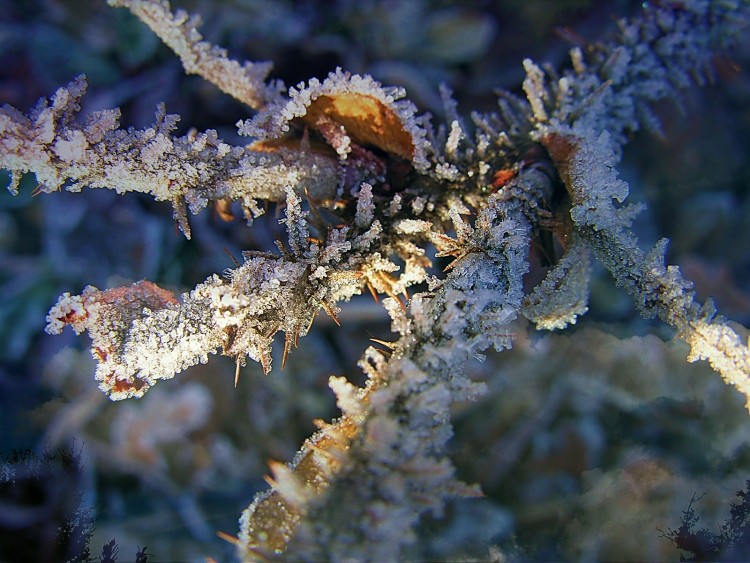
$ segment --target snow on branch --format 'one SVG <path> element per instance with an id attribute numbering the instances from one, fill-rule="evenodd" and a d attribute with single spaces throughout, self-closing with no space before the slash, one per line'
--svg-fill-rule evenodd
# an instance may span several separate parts
<path id="1" fill-rule="evenodd" d="M 361 291 L 363 275 L 357 272 L 363 237 L 347 240 L 348 229 L 332 229 L 324 243 L 309 242 L 306 218 L 300 207 L 300 200 L 290 188 L 287 194 L 287 226 L 292 252 L 282 256 L 260 253 L 246 253 L 244 265 L 228 272 L 226 279 L 214 275 L 178 300 L 170 293 L 148 282 L 140 282 L 131 287 L 102 291 L 88 286 L 80 296 L 63 295 L 48 316 L 48 333 L 59 333 L 65 325 L 71 325 L 77 333 L 87 330 L 92 339 L 92 354 L 99 361 L 96 376 L 101 388 L 114 400 L 141 396 L 158 380 L 171 378 L 177 373 L 197 363 L 207 363 L 209 355 L 220 351 L 244 366 L 246 357 L 261 363 L 265 372 L 271 371 L 271 348 L 274 336 L 279 330 L 285 333 L 284 357 L 299 338 L 307 333 L 320 308 L 335 317 L 338 303 Z"/>
<path id="2" fill-rule="evenodd" d="M 530 134 L 544 145 L 571 200 L 570 216 L 576 233 L 610 271 L 617 282 L 632 294 L 640 311 L 646 316 L 657 316 L 677 330 L 677 335 L 691 345 L 690 360 L 708 359 L 710 364 L 745 395 L 750 411 L 750 350 L 741 337 L 709 307 L 695 304 L 691 284 L 683 279 L 676 266 L 664 267 L 665 240 L 648 254 L 643 252 L 629 226 L 641 206 L 623 204 L 628 195 L 628 185 L 618 177 L 616 168 L 627 132 L 635 131 L 643 124 L 658 130 L 658 121 L 652 114 L 649 105 L 668 96 L 679 96 L 679 91 L 712 77 L 711 58 L 715 49 L 722 49 L 750 26 L 750 5 L 746 2 L 708 2 L 697 0 L 648 6 L 639 20 L 618 22 L 619 32 L 611 42 L 590 46 L 587 59 L 580 47 L 570 51 L 574 69 L 558 78 L 528 60 L 524 63 L 527 73 L 524 85 L 537 130 Z M 564 257 L 546 280 L 534 290 L 527 303 L 555 302 L 554 289 L 578 286 L 587 262 L 582 260 L 580 269 L 570 269 Z M 584 306 L 579 297 L 570 304 L 569 314 L 573 317 Z M 526 310 L 536 322 L 538 304 Z M 565 305 L 555 316 L 564 315 Z"/>
<path id="3" fill-rule="evenodd" d="M 661 124 L 651 108 L 654 102 L 670 97 L 680 102 L 681 91 L 713 79 L 712 56 L 725 49 L 750 28 L 750 14 L 745 0 L 688 0 L 679 2 L 648 2 L 639 18 L 618 20 L 618 31 L 610 41 L 572 48 L 570 53 L 572 68 L 559 76 L 551 69 L 541 67 L 528 59 L 524 63 L 527 74 L 524 86 L 536 123 L 557 126 L 567 124 L 580 133 L 586 131 L 609 132 L 618 159 L 620 149 L 626 142 L 628 132 L 638 131 L 642 125 L 659 133 Z"/>

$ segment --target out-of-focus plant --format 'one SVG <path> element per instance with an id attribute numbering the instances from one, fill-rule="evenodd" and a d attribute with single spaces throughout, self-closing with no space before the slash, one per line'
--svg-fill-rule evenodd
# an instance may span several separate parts
<path id="1" fill-rule="evenodd" d="M 680 561 L 708 561 L 712 560 L 729 561 L 746 561 L 750 555 L 750 523 L 748 519 L 750 515 L 750 481 L 747 481 L 745 489 L 737 492 L 740 502 L 731 504 L 729 512 L 730 516 L 719 526 L 718 534 L 705 528 L 695 529 L 700 519 L 693 507 L 697 497 L 692 498 L 683 514 L 680 526 L 676 529 L 668 529 L 664 536 L 672 542 L 679 550 L 693 555 L 688 558 L 681 554 Z"/>
<path id="2" fill-rule="evenodd" d="M 451 435 L 450 408 L 454 403 L 481 396 L 485 388 L 467 378 L 466 364 L 489 348 L 508 350 L 514 339 L 513 323 L 522 315 L 543 331 L 565 328 L 587 312 L 592 256 L 608 269 L 646 317 L 660 317 L 690 348 L 688 360 L 704 359 L 750 401 L 750 352 L 745 329 L 717 316 L 711 302 L 700 305 L 677 267 L 665 265 L 666 239 L 644 253 L 630 227 L 640 206 L 625 204 L 629 188 L 615 170 L 629 135 L 643 126 L 659 131 L 652 105 L 712 78 L 714 54 L 723 52 L 749 27 L 750 6 L 738 0 L 653 3 L 632 21 L 622 20 L 608 40 L 571 49 L 572 68 L 562 72 L 525 60 L 524 98 L 501 92 L 496 112 L 472 113 L 470 126 L 460 115 L 447 87 L 440 91 L 447 122 L 436 126 L 428 115 L 420 115 L 402 88 L 385 87 L 370 76 L 336 70 L 323 80 L 313 78 L 292 88 L 266 79 L 271 63 L 239 63 L 200 37 L 197 19 L 156 0 L 112 0 L 110 4 L 129 8 L 177 53 L 187 73 L 201 76 L 257 113 L 237 123 L 239 133 L 253 139 L 249 147 L 226 144 L 213 129 L 174 136 L 178 118 L 159 105 L 151 127 L 122 129 L 117 108 L 77 118 L 87 81 L 80 76 L 27 114 L 8 106 L 0 110 L 0 165 L 11 172 L 10 192 L 17 193 L 23 174 L 34 172 L 41 192 L 98 188 L 144 193 L 171 204 L 174 217 L 186 237 L 192 236 L 188 217 L 211 205 L 219 216 L 230 218 L 239 210 L 251 225 L 270 203 L 283 210 L 287 237 L 274 252 L 246 251 L 235 269 L 213 276 L 180 297 L 148 281 L 106 290 L 87 286 L 80 295 L 64 294 L 48 314 L 48 333 L 58 333 L 67 325 L 91 336 L 98 386 L 114 400 L 141 397 L 155 384 L 220 353 L 236 361 L 238 373 L 249 357 L 270 372 L 273 337 L 283 331 L 282 366 L 321 311 L 339 324 L 339 304 L 364 291 L 383 295 L 397 340 L 366 349 L 359 364 L 369 379 L 361 389 L 340 376 L 329 379 L 343 415 L 308 439 L 290 464 L 272 463 L 271 489 L 258 496 L 242 516 L 237 544 L 241 558 L 284 556 L 306 559 L 395 560 L 414 536 L 414 525 L 425 512 L 440 514 L 448 497 L 481 493 L 457 480 L 445 449 Z M 211 405 L 203 387 L 183 387 L 184 407 L 178 399 L 168 408 L 120 417 L 117 447 L 146 462 L 159 460 L 156 445 L 199 427 Z M 460 39 L 469 28 L 475 45 L 486 42 L 491 25 L 480 20 L 449 26 L 455 42 L 440 56 L 462 58 L 476 46 Z M 452 258 L 442 275 L 431 271 L 434 260 Z M 427 32 L 440 34 L 447 21 L 434 18 Z"/>

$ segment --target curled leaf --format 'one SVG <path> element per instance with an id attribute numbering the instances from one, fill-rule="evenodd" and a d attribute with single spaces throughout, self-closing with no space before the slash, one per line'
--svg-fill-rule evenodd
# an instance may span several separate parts
<path id="1" fill-rule="evenodd" d="M 287 101 L 269 106 L 252 119 L 239 124 L 241 134 L 252 136 L 260 140 L 278 139 L 286 136 L 293 125 L 305 126 L 319 133 L 343 156 L 347 154 L 346 139 L 363 146 L 375 148 L 413 163 L 415 168 L 425 170 L 429 165 L 424 152 L 427 144 L 425 132 L 416 116 L 416 107 L 410 102 L 398 99 L 405 97 L 405 90 L 398 88 L 386 88 L 369 76 L 352 75 L 338 69 L 322 82 L 312 79 L 305 85 L 290 89 L 290 96 Z"/>

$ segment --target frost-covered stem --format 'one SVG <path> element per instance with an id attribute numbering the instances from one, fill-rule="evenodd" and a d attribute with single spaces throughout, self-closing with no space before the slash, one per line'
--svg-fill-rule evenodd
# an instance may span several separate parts
<path id="1" fill-rule="evenodd" d="M 211 200 L 240 201 L 248 219 L 260 213 L 255 199 L 280 201 L 284 199 L 286 186 L 294 186 L 301 193 L 319 199 L 331 198 L 338 184 L 337 169 L 334 159 L 314 153 L 280 149 L 272 153 L 261 153 L 223 143 L 214 130 L 175 137 L 171 133 L 179 120 L 178 116 L 167 114 L 163 105 L 158 106 L 154 125 L 144 129 L 119 129 L 119 109 L 94 112 L 85 120 L 79 119 L 80 103 L 88 85 L 82 75 L 65 87 L 59 88 L 49 102 L 42 100 L 28 116 L 8 106 L 0 108 L 0 166 L 13 172 L 9 189 L 15 194 L 22 174 L 34 172 L 41 191 L 52 192 L 66 186 L 69 191 L 79 191 L 83 188 L 108 188 L 120 193 L 131 192 L 147 193 L 157 200 L 172 202 L 175 216 L 185 234 L 189 236 L 186 207 L 196 214 Z"/>
<path id="2" fill-rule="evenodd" d="M 173 15 L 168 1 L 163 0 L 109 0 L 109 5 L 127 8 L 150 28 L 167 45 L 179 56 L 187 74 L 196 74 L 215 85 L 224 92 L 255 109 L 259 109 L 278 96 L 279 88 L 267 85 L 264 81 L 272 66 L 271 63 L 258 63 L 246 62 L 242 65 L 235 60 L 227 58 L 226 51 L 202 40 L 202 36 L 196 29 L 200 22 L 199 18 L 190 16 L 184 10 L 179 10 Z"/>
<path id="3" fill-rule="evenodd" d="M 592 131 L 597 134 L 607 130 L 617 154 L 626 142 L 628 133 L 644 127 L 659 132 L 660 123 L 652 108 L 653 103 L 669 97 L 679 102 L 682 91 L 713 78 L 714 56 L 746 35 L 750 24 L 750 3 L 745 0 L 665 0 L 648 3 L 639 18 L 618 21 L 618 31 L 611 41 L 571 49 L 572 68 L 559 77 L 549 74 L 529 59 L 524 62 L 527 75 L 524 87 L 536 123 L 556 126 L 567 125 L 579 132 Z"/>
<path id="4" fill-rule="evenodd" d="M 656 316 L 677 330 L 677 335 L 691 346 L 689 360 L 707 359 L 713 368 L 745 395 L 747 407 L 750 411 L 750 345 L 721 317 L 716 317 L 711 303 L 701 306 L 695 302 L 691 283 L 684 279 L 677 266 L 665 266 L 664 257 L 667 241 L 662 239 L 648 255 L 640 249 L 637 238 L 629 229 L 631 215 L 626 208 L 616 208 L 612 202 L 613 198 L 622 201 L 627 193 L 627 185 L 619 179 L 611 164 L 615 158 L 608 136 L 581 138 L 563 128 L 556 131 L 550 130 L 543 136 L 543 140 L 570 195 L 573 203 L 571 214 L 578 233 L 612 274 L 619 285 L 631 293 L 639 310 L 646 317 Z"/>
<path id="5" fill-rule="evenodd" d="M 570 214 L 578 235 L 610 271 L 619 285 L 626 288 L 634 297 L 637 306 L 644 316 L 656 316 L 677 330 L 677 334 L 691 346 L 689 360 L 705 359 L 745 396 L 750 411 L 750 346 L 720 317 L 716 317 L 711 303 L 701 307 L 695 302 L 691 284 L 683 279 L 677 267 L 664 265 L 665 240 L 647 254 L 641 250 L 629 226 L 639 206 L 619 206 L 628 196 L 628 185 L 617 177 L 616 167 L 628 131 L 634 131 L 643 125 L 658 130 L 658 121 L 649 106 L 654 102 L 669 96 L 678 96 L 681 91 L 712 76 L 711 60 L 715 50 L 726 48 L 750 26 L 750 2 L 729 0 L 713 1 L 692 1 L 655 3 L 647 8 L 640 19 L 619 22 L 619 33 L 615 41 L 590 49 L 586 57 L 581 49 L 572 49 L 573 70 L 554 80 L 548 80 L 542 70 L 528 60 L 525 65 L 528 75 L 524 85 L 537 129 L 532 135 L 545 146 L 571 198 Z"/>
<path id="6" fill-rule="evenodd" d="M 664 266 L 665 243 L 664 239 L 649 255 L 637 247 L 637 240 L 612 237 L 612 233 L 586 228 L 582 233 L 600 261 L 610 270 L 619 285 L 625 288 L 634 296 L 636 304 L 644 316 L 658 315 L 660 319 L 676 329 L 678 337 L 690 345 L 689 361 L 704 359 L 729 383 L 735 386 L 746 398 L 746 407 L 750 412 L 750 341 L 746 335 L 742 336 L 731 325 L 722 316 L 717 316 L 713 306 L 710 302 L 702 306 L 695 302 L 691 283 L 683 278 L 677 266 Z"/>
<path id="7" fill-rule="evenodd" d="M 477 493 L 454 479 L 452 463 L 446 457 L 446 444 L 451 436 L 450 407 L 453 402 L 473 398 L 483 389 L 465 377 L 465 364 L 492 344 L 498 351 L 511 346 L 509 323 L 514 320 L 522 302 L 522 277 L 526 271 L 530 229 L 518 203 L 501 203 L 494 196 L 480 214 L 473 228 L 463 224 L 476 251 L 463 256 L 444 282 L 437 282 L 432 293 L 415 294 L 406 313 L 393 298 L 385 301 L 393 320 L 393 330 L 401 335 L 388 359 L 370 350 L 361 363 L 371 380 L 362 392 L 336 381 L 333 386 L 346 417 L 358 426 L 330 486 L 322 493 L 299 498 L 300 486 L 290 486 L 288 478 L 276 487 L 281 499 L 299 507 L 297 532 L 284 556 L 294 560 L 318 560 L 397 561 L 402 546 L 414 540 L 413 527 L 422 513 L 429 510 L 440 514 L 447 496 Z M 268 547 L 258 540 L 257 530 L 263 525 L 253 507 L 243 516 L 240 538 L 249 543 L 241 546 L 242 557 L 249 557 L 248 547 L 268 553 Z M 288 522 L 275 522 L 276 526 L 289 533 Z"/>

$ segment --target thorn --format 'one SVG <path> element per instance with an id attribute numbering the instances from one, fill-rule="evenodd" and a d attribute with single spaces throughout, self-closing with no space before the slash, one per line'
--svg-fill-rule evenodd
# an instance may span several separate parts
<path id="1" fill-rule="evenodd" d="M 583 36 L 573 30 L 569 27 L 565 26 L 555 27 L 554 32 L 558 37 L 567 42 L 575 46 L 583 47 L 587 46 L 588 42 Z"/>
<path id="2" fill-rule="evenodd" d="M 280 328 L 279 323 L 274 323 L 268 332 L 264 335 L 268 338 L 270 338 L 274 336 L 276 332 L 280 330 Z"/>
<path id="3" fill-rule="evenodd" d="M 283 241 L 277 239 L 277 240 L 273 241 L 279 250 L 283 257 L 291 260 L 294 258 L 292 252 L 284 245 Z"/>
<path id="4" fill-rule="evenodd" d="M 276 481 L 270 476 L 268 475 L 264 475 L 263 478 L 269 486 L 275 490 L 278 490 Z"/>
<path id="5" fill-rule="evenodd" d="M 290 351 L 292 343 L 292 339 L 289 333 L 285 333 L 285 337 L 284 346 L 281 364 L 281 368 L 284 369 L 285 367 L 289 351 Z M 295 337 L 296 339 L 296 332 Z"/>
<path id="6" fill-rule="evenodd" d="M 309 130 L 306 125 L 303 130 L 302 137 L 300 143 L 300 151 L 304 153 L 309 152 L 311 147 L 310 145 Z"/>
<path id="7" fill-rule="evenodd" d="M 373 349 L 377 351 L 377 353 L 381 355 L 383 359 L 387 361 L 387 360 L 391 358 L 394 352 L 390 349 L 386 349 L 386 350 L 374 348 Z"/>
<path id="8" fill-rule="evenodd" d="M 32 191 L 31 196 L 34 197 L 35 197 L 41 194 L 42 192 L 42 185 L 40 182 Z"/>
<path id="9" fill-rule="evenodd" d="M 310 195 L 308 188 L 305 185 L 304 191 L 311 213 L 315 221 L 315 223 L 321 230 L 325 224 L 325 223 L 318 210 L 317 206 Z"/>
<path id="10" fill-rule="evenodd" d="M 396 342 L 390 342 L 375 338 L 370 338 L 370 340 L 377 343 L 387 347 L 388 348 L 392 350 L 396 349 Z"/>
<path id="11" fill-rule="evenodd" d="M 321 305 L 326 312 L 333 320 L 337 325 L 337 326 L 341 326 L 339 321 L 336 315 L 334 310 L 324 301 L 320 303 L 322 304 Z"/>
<path id="12" fill-rule="evenodd" d="M 228 248 L 224 247 L 223 248 L 224 252 L 227 254 L 232 261 L 234 263 L 235 267 L 240 267 L 241 265 L 239 261 L 235 258 L 229 250 Z"/>
<path id="13" fill-rule="evenodd" d="M 331 452 L 326 449 L 314 444 L 309 444 L 308 447 L 314 452 L 319 454 L 324 457 L 328 459 L 337 460 L 335 455 Z"/>
<path id="14" fill-rule="evenodd" d="M 235 374 L 234 385 L 235 389 L 237 388 L 238 384 L 239 377 L 240 375 L 241 363 L 238 356 L 236 359 L 236 369 Z"/>
<path id="15" fill-rule="evenodd" d="M 332 425 L 328 423 L 321 419 L 313 419 L 312 422 L 319 430 L 324 430 L 330 426 Z"/>
<path id="16" fill-rule="evenodd" d="M 308 334 L 310 331 L 314 321 L 317 315 L 317 311 L 315 311 L 311 317 L 306 330 L 304 334 Z M 295 336 L 295 347 L 297 347 L 298 343 L 298 338 L 299 334 L 298 332 Z"/>
<path id="17" fill-rule="evenodd" d="M 325 438 L 331 440 L 333 444 L 340 448 L 344 449 L 350 444 L 350 436 L 347 435 L 346 431 L 333 424 L 325 422 L 321 419 L 314 419 L 312 422 L 320 431 L 324 433 Z M 309 444 L 309 447 L 319 448 L 320 447 L 313 444 Z"/>
<path id="18" fill-rule="evenodd" d="M 191 240 L 191 232 L 187 214 L 187 210 L 184 197 L 179 196 L 172 200 L 173 212 L 173 218 L 176 222 L 179 228 L 187 239 Z"/>
<path id="19" fill-rule="evenodd" d="M 311 453 L 317 454 L 319 458 L 315 463 L 320 471 L 326 473 L 329 478 L 340 468 L 344 460 L 344 453 L 345 447 L 337 443 L 335 443 L 328 447 L 331 449 L 325 449 L 319 446 L 312 444 L 309 447 Z M 333 451 L 333 448 L 336 448 L 337 452 Z"/>
<path id="20" fill-rule="evenodd" d="M 289 469 L 285 463 L 276 460 L 270 459 L 266 462 L 274 475 L 275 475 L 283 471 L 289 471 Z"/>
<path id="21" fill-rule="evenodd" d="M 449 272 L 451 270 L 456 266 L 459 260 L 457 259 L 455 259 L 450 263 L 443 269 L 443 273 Z"/>
<path id="22" fill-rule="evenodd" d="M 216 534 L 218 537 L 234 545 L 239 545 L 241 540 L 237 537 L 231 535 L 222 531 L 217 531 Z"/>
<path id="23" fill-rule="evenodd" d="M 376 303 L 379 303 L 379 299 L 375 290 L 371 283 L 368 281 L 367 283 L 366 281 L 366 286 L 368 289 L 373 298 Z"/>
<path id="24" fill-rule="evenodd" d="M 260 251 L 249 250 L 242 252 L 243 258 L 247 259 L 258 258 L 263 258 L 275 260 L 279 259 L 279 255 L 268 252 Z"/>
<path id="25" fill-rule="evenodd" d="M 265 375 L 268 375 L 270 373 L 271 369 L 269 358 L 267 354 L 263 354 L 261 355 L 261 359 L 260 361 Z"/>

